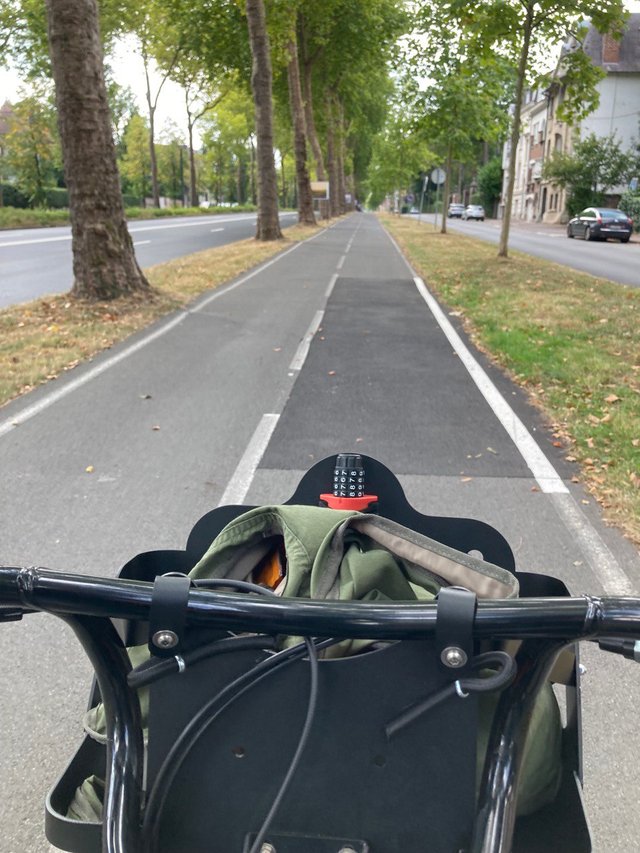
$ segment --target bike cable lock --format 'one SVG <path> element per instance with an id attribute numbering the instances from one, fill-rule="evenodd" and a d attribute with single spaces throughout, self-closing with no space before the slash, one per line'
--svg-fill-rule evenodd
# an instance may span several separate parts
<path id="1" fill-rule="evenodd" d="M 476 594 L 460 587 L 443 587 L 438 593 L 435 647 L 442 671 L 454 676 L 454 680 L 404 711 L 385 725 L 385 734 L 390 738 L 437 705 L 453 696 L 465 699 L 472 693 L 490 692 L 504 688 L 515 676 L 517 668 L 514 659 L 504 651 L 496 650 L 474 655 L 473 629 L 477 603 Z"/>

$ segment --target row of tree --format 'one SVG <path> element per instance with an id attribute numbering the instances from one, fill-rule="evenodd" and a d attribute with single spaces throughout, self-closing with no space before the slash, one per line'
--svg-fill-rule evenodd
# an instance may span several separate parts
<path id="1" fill-rule="evenodd" d="M 195 124 L 213 106 L 238 91 L 252 91 L 258 211 L 257 238 L 270 239 L 281 237 L 278 213 L 278 180 L 274 155 L 274 111 L 281 127 L 289 126 L 301 221 L 314 222 L 310 183 L 312 170 L 318 180 L 329 180 L 331 213 L 341 211 L 347 186 L 353 191 L 365 168 L 373 136 L 384 121 L 389 72 L 388 61 L 399 35 L 407 28 L 406 5 L 400 0 L 329 0 L 321 5 L 308 0 L 266 4 L 261 0 L 143 0 L 132 5 L 124 0 L 103 0 L 98 11 L 96 0 L 46 0 L 46 18 L 38 0 L 5 0 L 0 8 L 0 39 L 31 76 L 50 73 L 55 81 L 58 122 L 70 203 L 74 253 L 74 292 L 81 295 L 103 298 L 149 288 L 136 266 L 124 222 L 103 57 L 115 38 L 127 33 L 135 35 L 147 72 L 147 114 L 152 198 L 158 203 L 159 189 L 155 118 L 162 85 L 153 88 L 149 71 L 153 59 L 165 80 L 171 78 L 183 85 L 190 138 Z M 188 141 L 192 196 L 197 196 L 195 156 L 191 137 Z"/>
<path id="2" fill-rule="evenodd" d="M 522 96 L 526 85 L 541 84 L 541 69 L 548 70 L 548 45 L 561 43 L 571 29 L 579 45 L 586 17 L 602 32 L 620 33 L 625 22 L 622 0 L 433 0 L 428 4 L 414 0 L 144 0 L 101 0 L 99 22 L 96 0 L 46 0 L 46 23 L 39 0 L 0 0 L 0 42 L 27 65 L 30 75 L 47 74 L 48 62 L 54 79 L 65 172 L 70 194 L 77 293 L 102 297 L 148 287 L 127 256 L 134 258 L 125 233 L 110 119 L 102 56 L 118 36 L 135 37 L 145 68 L 151 195 L 158 204 L 160 184 L 155 140 L 157 103 L 167 78 L 179 82 L 185 92 L 192 199 L 196 199 L 196 158 L 193 146 L 193 126 L 234 92 L 252 93 L 258 211 L 257 238 L 280 238 L 275 146 L 286 128 L 295 172 L 300 221 L 314 223 L 310 182 L 312 175 L 329 183 L 331 213 L 341 212 L 347 191 L 359 194 L 365 183 L 373 199 L 413 178 L 421 181 L 428 163 L 445 166 L 444 198 L 448 198 L 454 171 L 481 161 L 491 176 L 490 159 L 507 132 L 511 149 L 500 250 L 506 256 Z M 565 54 L 563 74 L 568 93 L 561 110 L 569 121 L 594 108 L 599 73 L 581 49 Z M 160 84 L 153 88 L 149 71 L 153 60 L 161 71 Z"/>
<path id="3" fill-rule="evenodd" d="M 198 152 L 189 151 L 183 132 L 174 122 L 168 122 L 154 145 L 158 194 L 175 202 L 197 205 L 201 197 L 211 197 L 217 202 L 256 203 L 256 186 L 253 125 L 250 100 L 245 92 L 238 89 L 228 93 L 224 100 L 207 113 L 201 127 L 201 146 Z M 7 131 L 3 137 L 0 164 L 0 182 L 12 182 L 5 189 L 5 201 L 0 188 L 0 204 L 39 207 L 67 207 L 68 201 L 62 165 L 62 155 L 53 102 L 45 91 L 21 99 L 5 111 Z M 138 112 L 135 104 L 130 98 L 126 115 L 114 131 L 118 166 L 123 194 L 128 205 L 145 205 L 145 200 L 152 199 L 152 179 L 148 120 Z M 293 195 L 291 183 L 292 169 L 291 144 L 286 133 L 278 140 L 281 202 L 287 205 Z M 190 162 L 195 168 L 192 176 Z"/>

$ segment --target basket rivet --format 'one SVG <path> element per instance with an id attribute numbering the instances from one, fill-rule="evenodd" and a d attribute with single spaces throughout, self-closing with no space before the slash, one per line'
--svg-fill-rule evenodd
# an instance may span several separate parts
<path id="1" fill-rule="evenodd" d="M 176 633 L 166 629 L 155 632 L 152 638 L 153 644 L 160 649 L 170 649 L 174 647 L 178 644 L 178 637 Z"/>
<path id="2" fill-rule="evenodd" d="M 451 646 L 444 649 L 441 654 L 441 661 L 447 666 L 453 668 L 459 668 L 465 665 L 467 661 L 467 654 L 460 648 Z"/>
<path id="3" fill-rule="evenodd" d="M 269 843 L 263 843 L 261 847 L 260 853 L 276 853 L 276 849 L 275 846 Z"/>

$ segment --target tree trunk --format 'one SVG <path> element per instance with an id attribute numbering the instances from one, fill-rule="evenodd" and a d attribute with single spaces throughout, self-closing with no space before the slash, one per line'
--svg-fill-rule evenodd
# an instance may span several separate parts
<path id="1" fill-rule="evenodd" d="M 338 205 L 340 213 L 344 214 L 347 210 L 346 201 L 345 153 L 345 139 L 344 112 L 342 102 L 336 98 L 336 103 L 338 116 L 337 127 L 336 154 L 337 176 L 338 184 L 337 188 L 338 198 Z"/>
<path id="2" fill-rule="evenodd" d="M 449 200 L 451 181 L 451 174 L 453 162 L 453 151 L 452 144 L 449 142 L 447 150 L 447 155 L 445 171 L 445 179 L 443 187 L 442 206 L 441 216 L 442 220 L 441 225 L 441 233 L 446 234 L 447 232 L 447 212 Z"/>
<path id="3" fill-rule="evenodd" d="M 198 207 L 199 203 L 197 189 L 197 181 L 195 161 L 195 155 L 193 143 L 193 124 L 189 116 L 188 129 L 189 159 L 190 175 L 190 207 Z"/>
<path id="4" fill-rule="evenodd" d="M 316 130 L 313 107 L 312 84 L 312 62 L 307 54 L 304 24 L 300 26 L 303 59 L 301 67 L 302 87 L 303 91 L 306 132 L 311 148 L 316 167 L 316 180 L 321 181 L 326 180 L 325 164 L 322 150 Z"/>
<path id="5" fill-rule="evenodd" d="M 46 0 L 50 53 L 55 84 L 58 120 L 69 200 L 71 222 L 74 282 L 72 294 L 79 297 L 102 300 L 133 293 L 150 294 L 150 288 L 137 263 L 125 218 L 105 84 L 97 5 L 96 0 Z"/>
<path id="6" fill-rule="evenodd" d="M 305 120 L 300 80 L 297 45 L 295 38 L 291 38 L 288 46 L 289 60 L 287 71 L 290 103 L 294 133 L 294 151 L 296 175 L 298 215 L 300 223 L 310 225 L 316 224 L 313 208 L 313 201 L 309 175 L 307 167 L 307 154 Z"/>
<path id="7" fill-rule="evenodd" d="M 508 257 L 508 244 L 516 164 L 517 149 L 520 133 L 520 121 L 523 95 L 525 83 L 529 49 L 533 26 L 534 6 L 533 0 L 528 0 L 526 7 L 526 17 L 521 51 L 518 70 L 513 124 L 510 136 L 510 146 L 506 193 L 499 244 L 498 257 Z"/>
<path id="8" fill-rule="evenodd" d="M 257 139 L 258 191 L 258 209 L 256 238 L 265 241 L 282 238 L 279 221 L 277 194 L 278 190 L 273 145 L 272 77 L 269 42 L 267 33 L 265 12 L 263 0 L 246 0 L 246 10 L 252 59 L 251 83 L 254 101 Z"/>
<path id="9" fill-rule="evenodd" d="M 327 144 L 327 159 L 326 164 L 329 183 L 329 212 L 331 217 L 338 216 L 340 212 L 338 189 L 338 171 L 337 164 L 335 131 L 333 106 L 331 93 L 327 92 L 326 97 Z"/>

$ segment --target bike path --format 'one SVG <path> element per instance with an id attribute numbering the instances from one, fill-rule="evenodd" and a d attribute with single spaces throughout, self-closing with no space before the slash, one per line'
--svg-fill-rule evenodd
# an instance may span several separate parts
<path id="1" fill-rule="evenodd" d="M 374 217 L 354 215 L 194 305 L 67 376 L 4 409 L 0 427 L 0 471 L 1 563 L 37 563 L 96 574 L 112 574 L 130 555 L 148 549 L 182 547 L 191 523 L 238 488 L 249 503 L 286 500 L 302 473 L 319 458 L 343 450 L 362 450 L 396 470 L 413 504 L 426 513 L 477 517 L 494 524 L 509 538 L 521 568 L 555 571 L 576 590 L 602 591 L 603 583 L 590 563 L 598 562 L 558 513 L 558 496 L 542 492 L 521 454 L 483 397 L 416 287 L 412 273 Z M 0 682 L 12 688 L 0 693 L 3 727 L 0 770 L 6 792 L 0 804 L 0 853 L 42 851 L 42 798 L 78 739 L 79 721 L 88 691 L 88 667 L 73 642 L 49 617 L 34 617 L 23 624 L 4 626 Z M 587 682 L 588 739 L 596 758 L 590 784 L 601 789 L 593 804 L 599 832 L 609 831 L 609 851 L 631 850 L 639 828 L 627 819 L 638 771 L 622 758 L 638 741 L 632 727 L 638 695 L 631 665 L 594 662 L 593 678 Z M 475 355 L 532 435 L 542 436 L 541 443 L 575 502 L 588 499 L 568 482 L 573 471 L 551 445 L 549 432 L 518 391 L 476 353 Z M 637 555 L 617 536 L 603 528 L 592 505 L 578 506 L 586 530 L 593 529 L 634 584 L 637 579 Z M 627 783 L 622 791 L 613 791 L 609 770 L 614 760 Z M 51 391 L 71 389 L 51 402 Z"/>

